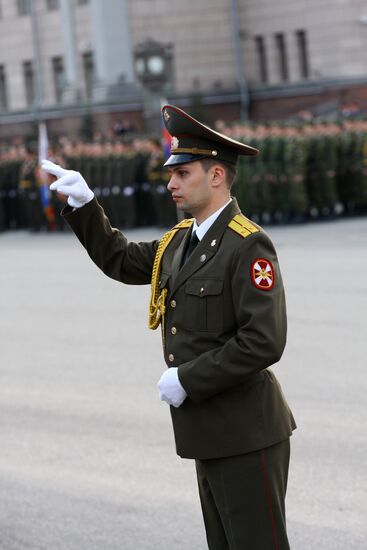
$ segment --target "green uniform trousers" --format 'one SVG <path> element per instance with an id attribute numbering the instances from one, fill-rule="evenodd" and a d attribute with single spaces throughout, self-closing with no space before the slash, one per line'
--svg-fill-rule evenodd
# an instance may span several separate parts
<path id="1" fill-rule="evenodd" d="M 196 466 L 200 497 L 209 550 L 290 550 L 286 532 L 285 507 L 285 497 L 287 484 L 290 448 L 289 439 L 264 449 L 236 456 L 214 459 L 196 460 Z"/>

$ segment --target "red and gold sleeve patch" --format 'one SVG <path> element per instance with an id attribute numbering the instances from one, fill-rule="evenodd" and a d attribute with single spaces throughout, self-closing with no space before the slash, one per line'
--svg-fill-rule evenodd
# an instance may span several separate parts
<path id="1" fill-rule="evenodd" d="M 268 260 L 264 258 L 258 258 L 251 264 L 251 278 L 253 283 L 256 288 L 267 291 L 272 289 L 274 285 L 275 279 L 274 269 L 272 263 Z"/>

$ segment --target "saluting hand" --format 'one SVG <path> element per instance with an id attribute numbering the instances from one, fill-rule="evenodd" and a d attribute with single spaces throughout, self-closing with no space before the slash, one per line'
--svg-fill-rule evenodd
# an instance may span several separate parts
<path id="1" fill-rule="evenodd" d="M 67 200 L 69 205 L 74 208 L 80 208 L 92 200 L 94 196 L 93 191 L 88 186 L 81 174 L 77 171 L 65 169 L 58 165 L 48 160 L 43 160 L 41 164 L 41 168 L 48 173 L 59 178 L 50 185 L 50 189 L 58 192 L 67 196 Z"/>

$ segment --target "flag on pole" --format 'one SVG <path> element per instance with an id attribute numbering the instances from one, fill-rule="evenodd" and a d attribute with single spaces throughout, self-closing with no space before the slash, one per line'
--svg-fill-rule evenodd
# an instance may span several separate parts
<path id="1" fill-rule="evenodd" d="M 39 165 L 41 165 L 42 160 L 47 160 L 48 158 L 48 148 L 49 146 L 47 128 L 46 124 L 44 121 L 40 121 L 42 122 L 39 122 L 39 134 L 38 155 Z"/>
<path id="2" fill-rule="evenodd" d="M 164 156 L 166 160 L 169 158 L 171 149 L 171 136 L 165 126 L 163 121 L 163 117 L 161 115 L 161 137 L 163 145 L 164 152 Z M 161 98 L 161 109 L 167 102 L 168 101 L 162 98 Z"/>
<path id="3" fill-rule="evenodd" d="M 163 124 L 162 133 L 163 144 L 164 150 L 164 155 L 166 160 L 169 158 L 171 149 L 171 137 L 168 131 Z"/>
<path id="4" fill-rule="evenodd" d="M 38 135 L 38 151 L 39 173 L 40 182 L 39 183 L 40 194 L 42 207 L 50 229 L 53 230 L 56 228 L 56 221 L 54 209 L 51 203 L 51 193 L 49 187 L 48 174 L 40 168 L 42 160 L 48 159 L 48 152 L 49 146 L 47 128 L 45 121 L 39 122 Z"/>

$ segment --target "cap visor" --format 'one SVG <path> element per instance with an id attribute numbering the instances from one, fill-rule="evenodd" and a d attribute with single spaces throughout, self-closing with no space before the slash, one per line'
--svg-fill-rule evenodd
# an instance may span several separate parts
<path id="1" fill-rule="evenodd" d="M 194 161 L 203 159 L 208 157 L 204 155 L 181 154 L 180 154 L 176 154 L 170 156 L 163 166 L 165 167 L 172 166 L 189 163 Z"/>

